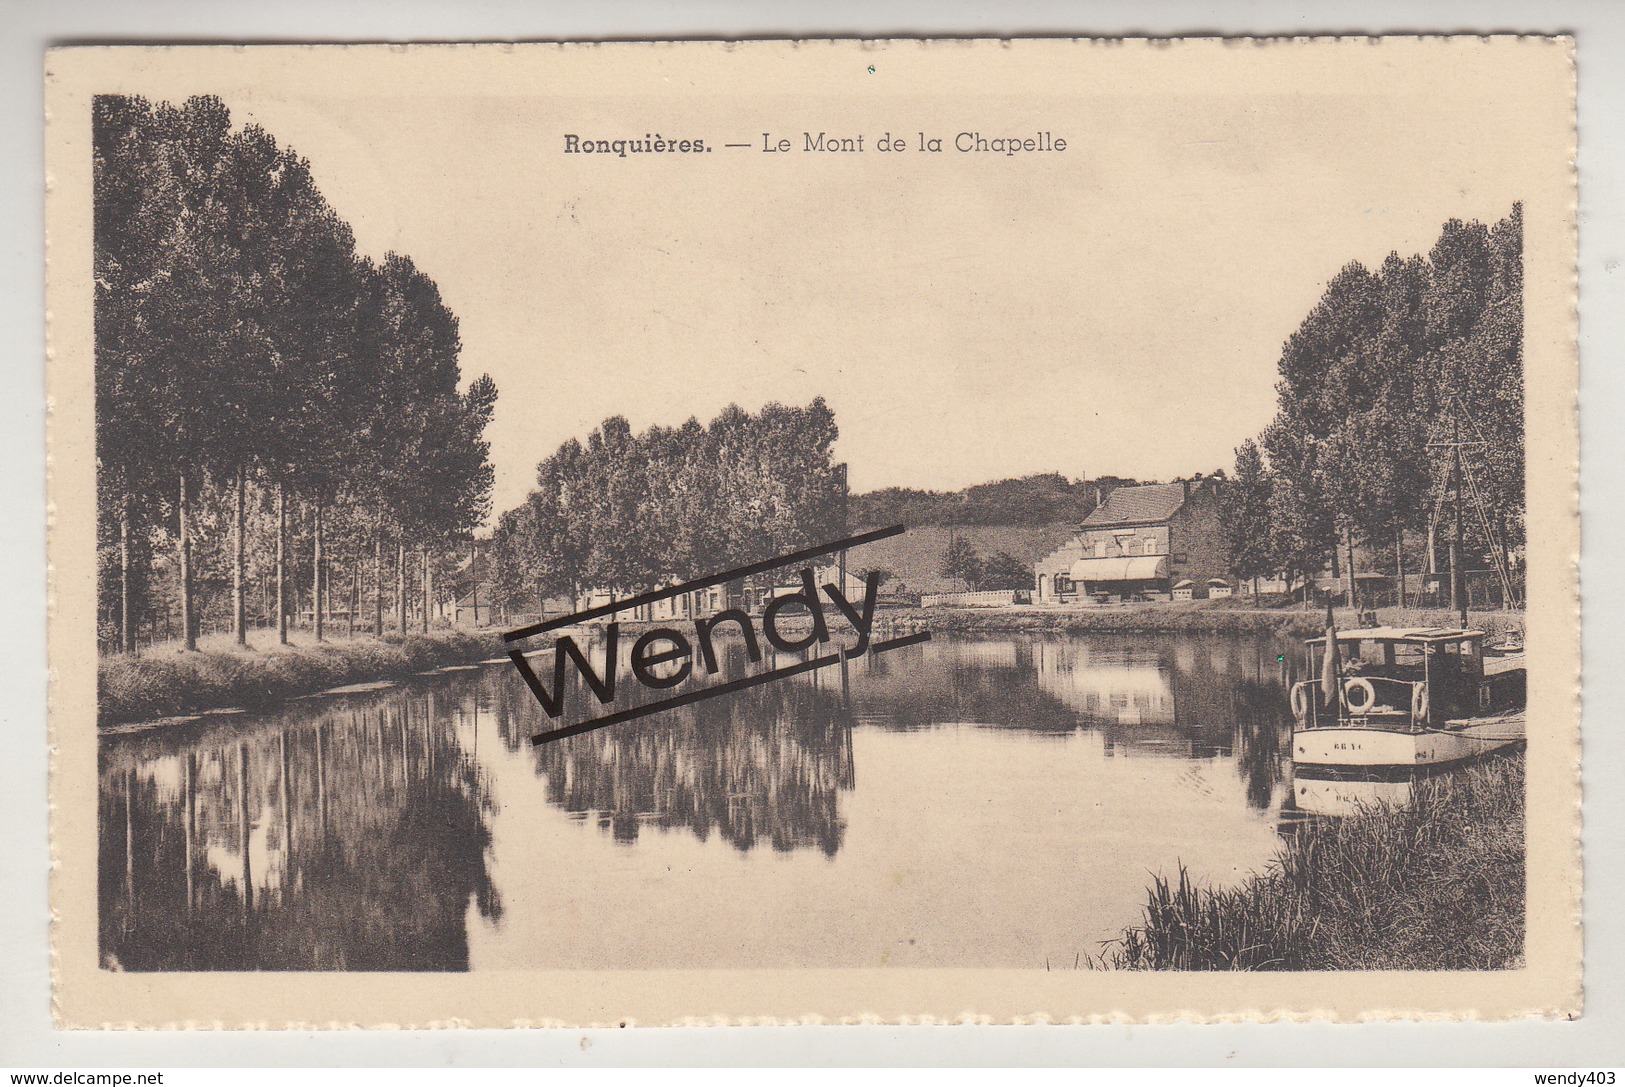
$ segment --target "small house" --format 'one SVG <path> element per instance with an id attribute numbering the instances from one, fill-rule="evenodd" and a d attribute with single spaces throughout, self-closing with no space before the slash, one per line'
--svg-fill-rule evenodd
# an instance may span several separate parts
<path id="1" fill-rule="evenodd" d="M 497 595 L 491 580 L 491 564 L 487 556 L 476 549 L 446 577 L 444 587 L 451 594 L 451 619 L 456 626 L 482 628 L 491 626 L 498 620 L 494 604 Z"/>
<path id="2" fill-rule="evenodd" d="M 494 624 L 494 612 L 489 589 L 483 594 L 476 589 L 456 598 L 454 609 L 454 622 L 457 626 L 483 628 Z"/>
<path id="3" fill-rule="evenodd" d="M 814 568 L 812 572 L 815 586 L 822 595 L 824 584 L 837 585 L 846 599 L 856 604 L 864 599 L 867 589 L 866 578 L 848 570 L 843 579 L 838 565 L 831 565 Z M 781 583 L 774 586 L 763 606 L 780 597 L 804 592 L 804 588 L 798 577 L 792 581 L 785 577 L 786 573 L 797 574 L 795 569 L 787 568 L 778 573 Z"/>
<path id="4" fill-rule="evenodd" d="M 1172 600 L 1176 589 L 1187 589 L 1192 599 L 1209 597 L 1215 580 L 1228 585 L 1224 539 L 1219 517 L 1218 479 L 1201 478 L 1167 484 L 1150 484 L 1117 488 L 1083 520 L 1075 537 L 1034 564 L 1038 603 L 1108 603 L 1130 600 Z"/>

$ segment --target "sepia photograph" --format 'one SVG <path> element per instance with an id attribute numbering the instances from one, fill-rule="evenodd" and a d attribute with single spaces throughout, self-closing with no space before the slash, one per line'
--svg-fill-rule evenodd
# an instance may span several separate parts
<path id="1" fill-rule="evenodd" d="M 687 1018 L 1124 1016 L 1269 1012 L 1355 1017 L 1561 1015 L 1578 1009 L 1573 60 L 1563 38 L 1391 39 L 1353 41 L 668 43 L 663 45 L 63 49 L 48 58 L 53 373 L 53 712 L 59 1014 L 71 1024 L 668 1023 Z"/>

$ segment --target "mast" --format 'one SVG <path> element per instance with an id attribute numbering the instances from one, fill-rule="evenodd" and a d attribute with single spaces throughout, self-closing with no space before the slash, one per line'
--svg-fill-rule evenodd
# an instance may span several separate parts
<path id="1" fill-rule="evenodd" d="M 1448 441 L 1429 443 L 1429 449 L 1444 449 L 1449 451 L 1449 467 L 1444 482 L 1448 495 L 1441 490 L 1429 528 L 1430 540 L 1434 533 L 1434 525 L 1440 518 L 1447 496 L 1451 504 L 1450 515 L 1452 527 L 1448 544 L 1448 559 L 1450 588 L 1449 601 L 1450 609 L 1458 614 L 1462 628 L 1468 625 L 1468 601 L 1463 564 L 1465 556 L 1464 507 L 1465 492 L 1471 480 L 1463 459 L 1463 450 L 1469 446 L 1477 447 L 1485 444 L 1481 441 L 1463 442 L 1461 431 L 1462 408 L 1458 398 L 1451 396 L 1446 401 L 1450 422 L 1450 437 Z M 1473 490 L 1476 510 L 1485 529 L 1486 539 L 1490 536 L 1481 495 L 1474 483 Z"/>
<path id="2" fill-rule="evenodd" d="M 850 531 L 848 520 L 849 514 L 849 489 L 847 479 L 847 464 L 843 462 L 838 466 L 839 476 L 839 528 L 842 536 L 848 535 Z M 847 591 L 847 551 L 843 548 L 838 554 L 838 571 L 837 582 L 843 594 Z M 843 658 L 843 681 L 845 676 L 844 656 Z"/>
<path id="3" fill-rule="evenodd" d="M 1466 586 L 1461 565 L 1464 542 L 1464 527 L 1462 501 L 1463 475 L 1458 411 L 1451 412 L 1452 442 L 1453 531 L 1450 548 L 1451 594 L 1452 608 L 1458 611 L 1462 629 L 1466 629 L 1468 623 Z"/>

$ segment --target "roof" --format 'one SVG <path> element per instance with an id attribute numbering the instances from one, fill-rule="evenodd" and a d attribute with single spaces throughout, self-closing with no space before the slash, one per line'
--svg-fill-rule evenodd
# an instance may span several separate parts
<path id="1" fill-rule="evenodd" d="M 1111 491 L 1104 502 L 1083 519 L 1084 527 L 1098 527 L 1114 525 L 1136 525 L 1168 521 L 1186 501 L 1186 486 L 1181 483 L 1151 484 L 1123 487 Z"/>
<path id="2" fill-rule="evenodd" d="M 851 596 L 855 590 L 860 597 L 867 587 L 867 579 L 854 571 L 848 570 L 844 585 L 837 585 L 845 595 Z M 835 584 L 839 577 L 838 567 L 832 565 L 828 567 L 819 567 L 814 572 L 814 579 L 817 584 Z M 785 581 L 771 587 L 770 595 L 775 596 L 791 592 L 802 592 L 803 584 L 799 579 L 793 582 Z"/>
<path id="3" fill-rule="evenodd" d="M 1375 627 L 1336 631 L 1338 642 L 1371 640 L 1376 641 L 1399 641 L 1421 643 L 1458 641 L 1484 638 L 1486 634 L 1482 631 L 1457 628 L 1410 628 Z M 1312 643 L 1321 643 L 1326 640 L 1324 635 L 1306 640 Z"/>
<path id="4" fill-rule="evenodd" d="M 1313 579 L 1317 587 L 1335 586 L 1340 588 L 1346 586 L 1348 579 L 1346 575 L 1336 576 L 1324 575 Z M 1391 580 L 1393 576 L 1375 572 L 1361 572 L 1354 575 L 1356 583 L 1369 581 L 1384 582 Z"/>
<path id="5" fill-rule="evenodd" d="M 1143 556 L 1137 557 L 1102 558 L 1082 558 L 1072 564 L 1068 575 L 1073 581 L 1106 582 L 1163 578 L 1167 576 L 1167 556 Z"/>

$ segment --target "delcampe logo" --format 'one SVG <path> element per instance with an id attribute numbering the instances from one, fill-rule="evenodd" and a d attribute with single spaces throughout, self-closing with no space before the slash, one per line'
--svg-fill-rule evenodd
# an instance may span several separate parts
<path id="1" fill-rule="evenodd" d="M 518 642 L 666 601 L 680 598 L 828 556 L 904 533 L 902 525 L 875 530 L 580 611 L 504 633 L 510 659 L 549 718 L 563 717 L 572 670 L 602 706 L 612 707 L 628 682 L 650 691 L 677 690 L 672 696 L 605 712 L 580 722 L 533 735 L 532 743 L 538 745 L 816 670 L 867 655 L 875 655 L 929 640 L 929 631 L 878 641 L 874 639 L 880 575 L 872 571 L 862 580 L 860 593 L 849 578 L 820 583 L 811 564 L 794 572 L 793 584 L 770 591 L 762 607 L 727 606 L 650 627 L 641 621 L 626 658 L 626 676 L 621 669 L 622 620 L 612 619 L 603 625 L 603 665 L 599 668 L 573 633 L 558 634 L 550 645 L 513 646 Z M 800 660 L 723 682 L 705 682 L 721 673 L 718 650 L 720 639 L 740 639 L 745 657 L 751 667 L 763 663 L 765 647 L 783 653 L 815 653 Z M 550 685 L 537 672 L 532 659 L 545 661 L 551 652 Z"/>

